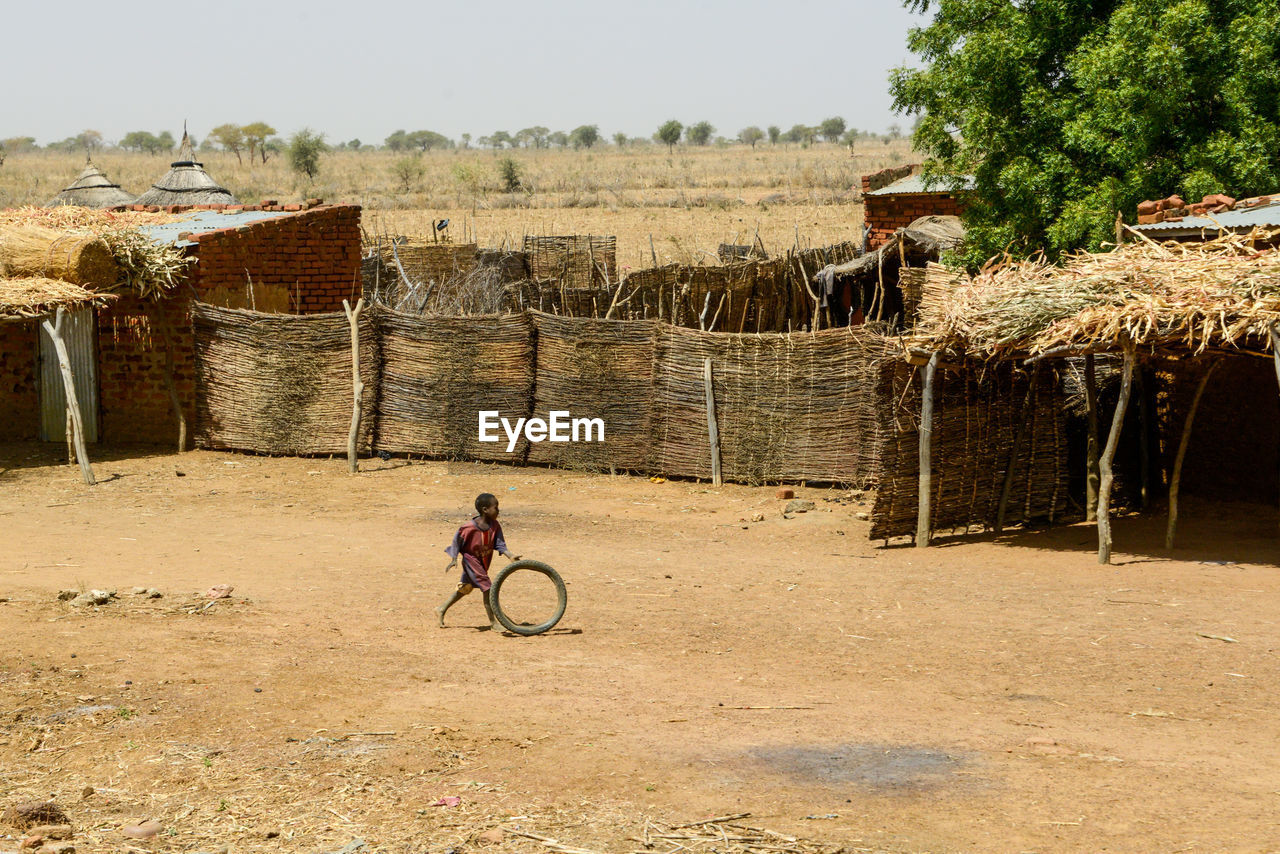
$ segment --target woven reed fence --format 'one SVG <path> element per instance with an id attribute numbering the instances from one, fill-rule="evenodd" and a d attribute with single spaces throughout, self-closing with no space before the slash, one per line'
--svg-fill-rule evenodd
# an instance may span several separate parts
<path id="1" fill-rule="evenodd" d="M 652 411 L 652 391 L 656 322 L 634 322 L 558 317 L 539 313 L 533 316 L 537 334 L 534 416 L 547 419 L 551 410 L 569 411 L 574 418 L 601 418 L 606 426 L 605 442 L 535 443 L 529 447 L 528 461 L 581 470 L 648 470 L 653 436 Z"/>
<path id="2" fill-rule="evenodd" d="M 477 265 L 477 246 L 473 243 L 456 244 L 450 243 L 426 243 L 409 241 L 392 246 L 386 243 L 379 247 L 378 252 L 381 259 L 394 273 L 396 256 L 411 281 L 421 283 L 446 280 L 459 274 L 467 274 Z"/>
<path id="3" fill-rule="evenodd" d="M 377 448 L 391 452 L 421 454 L 445 458 L 520 462 L 524 457 L 527 442 L 522 438 L 513 453 L 506 453 L 506 441 L 487 443 L 478 442 L 478 411 L 495 409 L 508 419 L 527 417 L 532 404 L 534 372 L 533 324 L 527 315 L 446 318 L 420 317 L 382 310 L 378 316 L 383 358 L 381 397 L 376 420 Z"/>
<path id="4" fill-rule="evenodd" d="M 877 359 L 884 349 L 880 337 L 861 328 L 845 328 L 798 335 L 724 335 L 663 326 L 658 329 L 654 374 L 653 415 L 655 430 L 651 468 L 668 475 L 711 478 L 711 467 L 704 380 L 704 359 L 711 359 L 723 479 L 754 484 L 771 481 L 804 480 L 862 484 L 876 476 L 879 422 L 876 412 Z"/>
<path id="5" fill-rule="evenodd" d="M 1026 432 L 1013 466 L 1014 475 L 1004 522 L 1010 525 L 1041 519 L 1051 522 L 1065 511 L 1067 491 L 1067 443 L 1064 419 L 1065 396 L 1055 371 L 1043 365 L 1032 404 L 1024 410 L 1030 378 L 1006 362 L 938 371 L 932 441 L 932 522 L 934 530 L 965 529 L 971 526 L 993 527 L 1019 424 L 1026 423 Z M 874 540 L 916 533 L 919 488 L 919 426 L 921 371 L 899 360 L 889 358 L 880 363 L 874 409 L 880 416 L 879 476 L 870 534 Z"/>
<path id="6" fill-rule="evenodd" d="M 352 415 L 351 329 L 345 314 L 290 315 L 261 313 L 194 303 L 192 309 L 195 338 L 196 400 L 194 442 L 201 448 L 246 450 L 274 454 L 308 454 L 345 453 Z M 363 418 L 358 447 L 369 450 L 378 388 L 379 341 L 373 317 L 362 314 L 359 327 Z"/>
<path id="7" fill-rule="evenodd" d="M 617 280 L 616 237 L 587 235 L 547 236 L 535 236 L 525 235 L 523 241 L 523 250 L 528 259 L 531 278 L 539 280 L 555 279 L 567 287 L 588 288 L 606 285 Z"/>

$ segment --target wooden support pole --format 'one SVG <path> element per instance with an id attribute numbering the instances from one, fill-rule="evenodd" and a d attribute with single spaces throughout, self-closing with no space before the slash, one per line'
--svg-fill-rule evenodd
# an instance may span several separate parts
<path id="1" fill-rule="evenodd" d="M 1095 358 L 1091 353 L 1084 356 L 1085 390 L 1087 413 L 1086 497 L 1086 522 L 1096 521 L 1097 514 L 1099 481 L 1100 477 L 1099 464 L 1098 403 Z"/>
<path id="2" fill-rule="evenodd" d="M 69 355 L 61 333 L 65 312 L 64 308 L 59 308 L 56 313 L 55 321 L 52 325 L 47 319 L 42 321 L 42 325 L 50 337 L 56 352 L 63 381 L 67 408 L 71 424 L 75 455 L 81 469 L 84 482 L 88 485 L 95 485 L 96 480 L 88 459 L 85 446 L 82 417 L 75 389 Z"/>
<path id="3" fill-rule="evenodd" d="M 1181 474 L 1186 453 L 1188 448 L 1194 420 L 1203 394 L 1210 378 L 1219 364 L 1219 360 L 1212 360 L 1198 385 L 1185 421 L 1176 456 L 1169 487 L 1169 504 L 1165 548 L 1173 549 L 1178 513 L 1178 502 Z"/>
<path id="4" fill-rule="evenodd" d="M 722 486 L 721 460 L 718 427 L 715 411 L 715 404 L 712 380 L 712 367 L 710 358 L 705 358 L 704 363 L 704 382 L 712 469 L 713 485 L 717 487 Z"/>
<path id="5" fill-rule="evenodd" d="M 1032 368 L 1027 391 L 1017 426 L 998 505 L 995 531 L 1000 534 L 1003 530 L 1008 501 L 1011 493 L 1018 458 L 1031 421 L 1031 413 L 1035 403 L 1036 389 L 1039 377 L 1039 364 Z"/>
<path id="6" fill-rule="evenodd" d="M 358 320 L 363 307 L 363 299 L 360 298 L 353 311 L 347 299 L 343 299 L 343 306 L 351 328 L 353 385 L 354 396 L 353 413 L 348 442 L 348 452 L 349 472 L 355 474 L 358 470 L 357 445 L 361 420 L 361 403 L 364 386 L 360 375 L 359 352 L 359 335 Z"/>
<path id="7" fill-rule="evenodd" d="M 1149 401 L 1149 393 L 1147 371 L 1139 366 L 1135 373 L 1135 392 L 1138 398 L 1139 412 L 1140 506 L 1144 511 L 1148 508 L 1150 500 L 1149 494 L 1151 475 L 1150 431 L 1151 408 Z"/>
<path id="8" fill-rule="evenodd" d="M 936 350 L 930 356 L 924 370 L 921 411 L 921 420 L 919 430 L 919 485 L 916 547 L 926 547 L 930 544 L 931 528 L 931 499 L 932 483 L 931 460 L 932 425 L 934 405 L 935 381 L 940 354 Z"/>
<path id="9" fill-rule="evenodd" d="M 1132 388 L 1132 381 L 1136 357 L 1136 347 L 1131 343 L 1126 342 L 1120 395 L 1116 407 L 1107 441 L 1099 462 L 1100 478 L 1097 517 L 1099 537 L 1099 564 L 1110 564 L 1112 538 L 1109 513 L 1111 492 L 1114 477 L 1113 463 Z"/>

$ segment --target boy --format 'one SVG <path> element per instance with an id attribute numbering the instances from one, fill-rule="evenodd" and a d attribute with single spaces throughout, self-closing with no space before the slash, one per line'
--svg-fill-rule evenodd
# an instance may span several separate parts
<path id="1" fill-rule="evenodd" d="M 504 627 L 496 620 L 487 596 L 491 584 L 488 573 L 493 552 L 496 551 L 512 560 L 519 560 L 519 556 L 509 552 L 497 519 L 499 512 L 498 500 L 493 494 L 483 493 L 476 498 L 475 507 L 478 515 L 459 528 L 450 546 L 444 550 L 453 558 L 444 570 L 448 571 L 456 565 L 460 556 L 462 561 L 462 575 L 458 588 L 436 611 L 440 628 L 444 628 L 444 617 L 449 608 L 477 587 L 481 592 L 484 606 L 492 631 L 502 631 Z"/>

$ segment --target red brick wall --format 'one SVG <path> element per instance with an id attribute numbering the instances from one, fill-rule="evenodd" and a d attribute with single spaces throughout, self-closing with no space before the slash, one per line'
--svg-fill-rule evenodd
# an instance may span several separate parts
<path id="1" fill-rule="evenodd" d="M 874 195 L 864 195 L 864 216 L 866 224 L 870 228 L 868 249 L 875 249 L 887 242 L 898 228 L 904 227 L 922 216 L 935 215 L 961 215 L 961 205 L 950 193 L 912 193 L 914 194 Z"/>
<path id="2" fill-rule="evenodd" d="M 220 287 L 244 289 L 247 275 L 255 284 L 286 288 L 293 299 L 292 310 L 298 313 L 341 311 L 344 297 L 354 303 L 361 293 L 360 264 L 360 207 L 329 205 L 243 226 L 195 235 L 197 262 L 192 271 L 192 282 L 198 292 Z"/>
<path id="3" fill-rule="evenodd" d="M 39 417 L 36 366 L 38 340 L 36 322 L 0 322 L 0 441 L 26 441 L 38 439 Z"/>
<path id="4" fill-rule="evenodd" d="M 99 372 L 101 389 L 102 441 L 176 444 L 177 426 L 165 384 L 163 339 L 155 322 L 157 309 L 166 312 L 173 336 L 176 387 L 186 415 L 190 436 L 194 417 L 194 341 L 190 318 L 190 299 L 217 288 L 244 289 L 247 274 L 257 286 L 286 287 L 299 313 L 341 311 L 344 297 L 353 301 L 361 294 L 359 206 L 321 206 L 298 212 L 287 210 L 301 206 L 286 205 L 280 217 L 191 236 L 199 244 L 190 250 L 197 260 L 189 269 L 189 281 L 159 307 L 126 296 L 99 312 Z"/>

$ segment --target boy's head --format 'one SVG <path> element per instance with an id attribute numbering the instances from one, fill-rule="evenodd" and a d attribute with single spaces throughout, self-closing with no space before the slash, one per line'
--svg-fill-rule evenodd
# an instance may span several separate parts
<path id="1" fill-rule="evenodd" d="M 487 520 L 491 521 L 497 518 L 499 512 L 498 501 L 495 495 L 488 493 L 482 493 L 475 499 L 475 508 L 478 514 Z"/>

